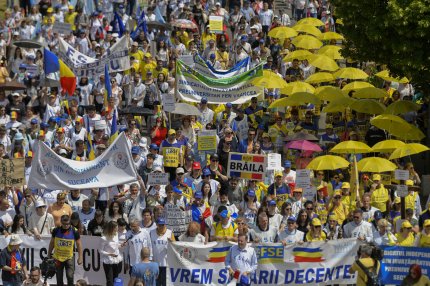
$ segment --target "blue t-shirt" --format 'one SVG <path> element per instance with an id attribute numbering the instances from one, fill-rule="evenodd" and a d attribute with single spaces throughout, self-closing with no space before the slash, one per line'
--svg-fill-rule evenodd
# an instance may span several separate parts
<path id="1" fill-rule="evenodd" d="M 156 286 L 156 281 L 159 274 L 159 268 L 158 263 L 154 262 L 148 262 L 146 263 L 139 263 L 133 266 L 131 276 L 144 281 L 144 285 L 149 286 Z"/>

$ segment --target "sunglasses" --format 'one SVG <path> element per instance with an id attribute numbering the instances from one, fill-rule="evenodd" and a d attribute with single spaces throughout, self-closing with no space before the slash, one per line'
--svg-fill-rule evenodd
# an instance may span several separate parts
<path id="1" fill-rule="evenodd" d="M 314 226 L 314 228 L 321 228 L 321 226 Z"/>
<path id="2" fill-rule="evenodd" d="M 245 223 L 243 222 L 239 222 L 236 224 L 241 225 L 245 225 Z"/>
<path id="3" fill-rule="evenodd" d="M 336 196 L 336 197 L 333 198 L 335 199 L 340 199 L 341 197 L 340 196 Z"/>
<path id="4" fill-rule="evenodd" d="M 306 208 L 306 210 L 313 210 L 313 208 Z"/>
<path id="5" fill-rule="evenodd" d="M 357 216 L 352 217 L 355 219 L 361 219 L 359 218 L 361 217 Z"/>
<path id="6" fill-rule="evenodd" d="M 334 179 L 338 179 L 340 178 L 336 176 L 335 178 L 334 176 Z"/>
<path id="7" fill-rule="evenodd" d="M 285 208 L 285 210 L 292 210 L 292 208 Z"/>
<path id="8" fill-rule="evenodd" d="M 410 228 L 406 228 L 404 229 L 411 230 L 412 230 L 412 228 L 408 227 Z"/>
<path id="9" fill-rule="evenodd" d="M 218 159 L 212 159 L 211 162 L 218 162 Z"/>

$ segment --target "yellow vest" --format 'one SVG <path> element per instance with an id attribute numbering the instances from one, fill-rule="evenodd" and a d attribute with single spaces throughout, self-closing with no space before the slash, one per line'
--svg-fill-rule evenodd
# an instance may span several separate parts
<path id="1" fill-rule="evenodd" d="M 61 229 L 57 228 L 53 231 L 57 231 L 56 232 L 54 240 L 54 252 L 53 257 L 61 262 L 63 262 L 67 260 L 72 259 L 74 254 L 74 244 L 75 242 L 74 231 L 78 231 L 76 229 L 72 228 L 68 231 L 64 233 L 61 232 Z"/>
<path id="2" fill-rule="evenodd" d="M 227 228 L 223 228 L 222 223 L 220 222 L 216 223 L 214 223 L 213 226 L 215 230 L 215 234 L 216 236 L 225 237 L 234 237 L 234 234 L 237 228 L 237 226 L 234 222 L 230 222 L 229 226 Z"/>
<path id="3" fill-rule="evenodd" d="M 405 198 L 405 207 L 406 209 L 411 208 L 409 209 L 415 210 L 415 203 L 417 195 L 417 192 L 413 192 L 413 194 L 408 194 Z"/>
<path id="4" fill-rule="evenodd" d="M 418 247 L 430 247 L 430 236 L 423 233 L 420 233 L 419 235 L 420 237 Z"/>
<path id="5" fill-rule="evenodd" d="M 381 184 L 380 188 L 373 191 L 371 198 L 371 206 L 372 206 L 379 209 L 382 212 L 386 212 L 386 202 L 389 201 L 389 194 L 387 189 Z"/>
<path id="6" fill-rule="evenodd" d="M 71 30 L 74 31 L 76 30 L 76 26 L 74 25 L 76 16 L 77 16 L 77 12 L 74 12 L 70 13 L 65 13 L 64 16 L 64 22 L 67 23 L 71 24 Z"/>

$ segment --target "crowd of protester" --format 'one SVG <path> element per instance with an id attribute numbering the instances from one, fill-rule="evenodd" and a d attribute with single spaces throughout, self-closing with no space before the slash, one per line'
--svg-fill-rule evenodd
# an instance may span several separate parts
<path id="1" fill-rule="evenodd" d="M 15 5 L 11 0 L 0 24 L 0 84 L 16 82 L 26 85 L 24 89 L 11 91 L 0 87 L 0 159 L 24 158 L 26 182 L 31 174 L 34 142 L 40 140 L 62 157 L 78 161 L 89 161 L 91 148 L 98 157 L 109 147 L 113 120 L 118 120 L 119 132 L 125 134 L 139 176 L 135 183 L 88 190 L 53 190 L 6 186 L 0 192 L 0 232 L 4 235 L 29 235 L 39 239 L 46 235 L 55 238 L 62 228 L 73 227 L 73 238 L 77 243 L 82 235 L 101 236 L 100 253 L 109 286 L 121 271 L 122 262 L 130 271 L 133 285 L 139 285 L 147 266 L 141 262 L 158 262 L 160 273 L 146 278 L 145 285 L 165 285 L 167 244 L 175 240 L 206 244 L 212 241 L 271 243 L 287 244 L 353 238 L 382 245 L 430 247 L 430 204 L 425 204 L 420 194 L 421 178 L 410 161 L 396 160 L 397 168 L 409 171 L 408 190 L 403 217 L 401 211 L 401 200 L 391 186 L 396 184 L 395 180 L 384 181 L 385 174 L 360 173 L 359 195 L 355 196 L 350 186 L 350 169 L 311 172 L 311 182 L 316 191 L 316 196 L 304 198 L 302 188 L 296 187 L 296 170 L 305 168 L 313 158 L 327 152 L 339 142 L 350 140 L 362 141 L 371 146 L 390 137 L 388 133 L 370 124 L 370 115 L 352 111 L 321 114 L 324 103 L 272 110 L 267 107 L 282 94 L 279 89 L 265 89 L 262 97 L 254 97 L 246 104 L 213 105 L 204 97 L 196 104 L 202 115 L 196 116 L 168 116 L 161 105 L 166 94 L 175 94 L 175 61 L 182 56 L 199 53 L 217 69 L 227 70 L 248 56 L 252 67 L 265 61 L 264 69 L 277 73 L 287 82 L 303 81 L 317 71 L 305 60 L 282 61 L 283 57 L 296 49 L 289 39 L 269 38 L 267 32 L 276 27 L 287 26 L 304 17 L 317 17 L 323 21 L 322 31 L 335 31 L 334 8 L 328 0 L 290 1 L 286 3 L 293 15 L 275 8 L 273 1 L 156 1 L 143 8 L 135 1 L 72 1 L 28 0 Z M 111 73 L 112 94 L 105 103 L 105 75 L 95 74 L 78 78 L 74 95 L 64 94 L 60 87 L 44 87 L 43 49 L 22 48 L 14 45 L 14 41 L 33 40 L 58 54 L 60 38 L 88 57 L 98 58 L 120 38 L 115 21 L 115 12 L 125 23 L 124 35 L 129 41 L 130 70 Z M 268 171 L 263 181 L 243 179 L 227 176 L 229 152 L 256 154 L 278 153 L 282 155 L 281 169 Z M 399 100 L 416 100 L 414 85 L 384 81 L 380 83 L 390 97 L 380 99 L 384 106 Z M 191 220 L 186 231 L 177 235 L 167 227 L 163 209 L 173 206 L 192 213 Z M 286 142 L 296 134 L 314 135 L 323 152 L 317 153 L 286 148 Z M 217 149 L 202 157 L 198 150 L 198 135 L 202 130 L 216 130 Z M 408 122 L 424 129 L 428 102 L 424 97 L 421 109 L 400 115 Z M 175 167 L 164 167 L 163 148 L 175 147 L 181 150 Z M 169 172 L 170 185 L 147 185 L 148 173 Z M 207 20 L 210 15 L 224 16 L 224 34 L 212 34 Z M 162 19 L 168 23 L 181 19 L 189 20 L 196 25 L 193 29 L 154 25 Z M 132 37 L 135 21 L 141 16 L 144 9 L 148 27 Z M 149 109 L 151 113 L 142 116 L 122 113 L 129 106 Z M 56 22 L 70 23 L 70 34 L 59 34 L 52 29 Z M 379 66 L 361 64 L 362 68 L 371 76 Z M 414 267 L 408 279 L 419 280 L 422 273 Z M 338 79 L 330 85 L 342 87 L 351 81 Z M 68 286 L 78 279 L 66 271 Z M 2 275 L 3 283 L 11 277 L 3 267 Z M 88 147 L 88 132 L 92 140 L 92 148 Z M 68 269 L 64 259 L 61 265 Z M 20 241 L 14 237 L 15 246 Z"/>

